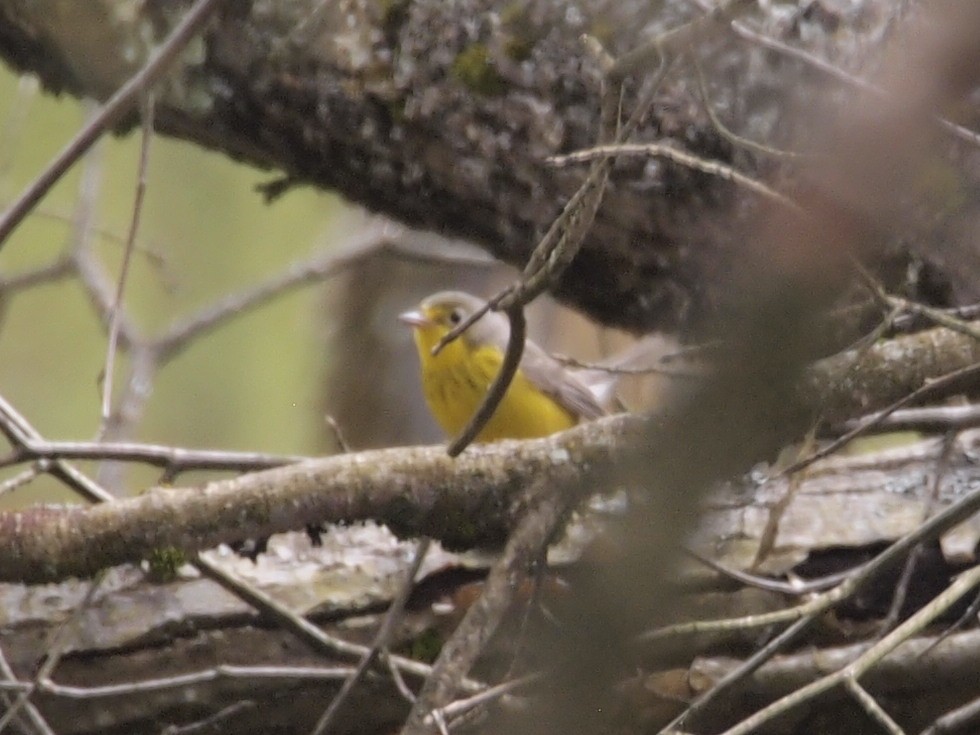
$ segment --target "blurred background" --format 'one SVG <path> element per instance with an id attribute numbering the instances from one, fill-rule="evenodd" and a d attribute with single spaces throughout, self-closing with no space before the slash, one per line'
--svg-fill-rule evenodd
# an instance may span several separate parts
<path id="1" fill-rule="evenodd" d="M 243 289 L 330 239 L 330 224 L 340 207 L 335 197 L 310 190 L 295 190 L 272 206 L 264 206 L 253 188 L 271 175 L 233 163 L 227 159 L 172 140 L 156 138 L 151 143 L 145 204 L 137 243 L 146 253 L 135 254 L 125 295 L 126 306 L 148 336 L 226 292 Z M 316 400 L 315 292 L 300 289 L 227 325 L 190 346 L 159 374 L 142 420 L 135 428 L 133 439 L 202 447 L 247 448 L 272 452 L 309 453 L 316 449 L 315 415 L 308 409 Z M 100 376 L 106 357 L 106 335 L 83 289 L 73 278 L 2 296 L 0 309 L 0 391 L 49 439 L 92 440 L 100 423 Z M 117 277 L 132 212 L 140 144 L 138 133 L 104 140 L 92 159 L 74 167 L 0 250 L 0 272 L 4 277 L 49 263 L 69 248 L 74 234 L 72 219 L 85 166 L 98 179 L 94 250 L 113 279 Z M 21 192 L 85 121 L 86 109 L 77 102 L 40 93 L 31 78 L 19 78 L 0 68 L 0 196 L 5 203 Z M 125 357 L 116 369 L 117 380 L 125 377 Z"/>
<path id="2" fill-rule="evenodd" d="M 142 415 L 128 430 L 128 438 L 139 441 L 193 447 L 308 455 L 336 451 L 337 442 L 324 417 L 331 414 L 353 449 L 438 441 L 442 439 L 424 408 L 418 383 L 416 358 L 408 331 L 394 317 L 434 290 L 459 287 L 486 296 L 515 273 L 501 264 L 437 264 L 412 261 L 389 254 L 370 258 L 322 284 L 299 287 L 198 337 L 156 375 Z M 325 249 L 341 247 L 371 219 L 328 193 L 296 187 L 267 206 L 255 187 L 278 176 L 180 142 L 156 136 L 151 142 L 143 213 L 125 296 L 126 308 L 143 335 L 151 338 L 176 321 L 227 295 L 242 292 Z M 107 336 L 84 288 L 73 275 L 22 290 L 0 289 L 0 391 L 48 440 L 94 440 L 100 427 L 101 380 L 106 358 Z M 63 179 L 0 250 L 0 280 L 52 263 L 69 250 L 79 228 L 74 224 L 81 190 L 85 187 L 94 202 L 92 252 L 115 287 L 132 213 L 140 151 L 139 130 L 120 138 L 110 137 Z M 15 198 L 85 122 L 86 106 L 39 92 L 35 81 L 0 69 L 0 201 Z M 548 347 L 589 360 L 618 349 L 626 339 L 595 328 L 578 316 L 543 301 L 531 312 L 531 335 Z M 70 496 L 41 480 L 27 490 L 0 498 L 7 507 Z M 115 489 L 122 494 L 137 492 L 156 481 L 155 471 L 127 468 Z M 116 393 L 128 375 L 124 351 L 115 370 Z"/>

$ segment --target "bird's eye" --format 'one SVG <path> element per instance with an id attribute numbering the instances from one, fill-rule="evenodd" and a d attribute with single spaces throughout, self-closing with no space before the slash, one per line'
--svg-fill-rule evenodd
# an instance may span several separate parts
<path id="1" fill-rule="evenodd" d="M 454 309 L 449 316 L 450 322 L 455 325 L 459 324 L 462 320 L 463 316 L 460 309 Z"/>

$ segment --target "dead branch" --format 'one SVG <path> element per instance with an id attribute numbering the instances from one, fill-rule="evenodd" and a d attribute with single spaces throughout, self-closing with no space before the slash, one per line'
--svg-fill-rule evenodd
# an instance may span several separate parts
<path id="1" fill-rule="evenodd" d="M 887 654 L 861 680 L 878 696 L 892 695 L 905 696 L 909 690 L 931 690 L 946 687 L 960 688 L 968 682 L 975 682 L 980 674 L 980 631 L 970 631 L 953 635 L 939 646 L 929 651 L 933 640 L 927 636 L 909 639 Z M 735 689 L 733 697 L 749 699 L 756 696 L 769 700 L 783 696 L 817 680 L 829 670 L 840 670 L 868 650 L 867 643 L 808 650 L 779 657 L 765 664 Z M 727 657 L 701 657 L 692 662 L 690 679 L 698 689 L 708 688 L 734 669 L 741 662 Z"/>
<path id="2" fill-rule="evenodd" d="M 926 625 L 980 583 L 980 567 L 975 567 L 961 576 L 946 590 L 879 642 L 862 652 L 844 666 L 830 674 L 825 675 L 791 692 L 725 731 L 725 735 L 747 735 L 773 718 L 785 713 L 817 696 L 849 681 L 858 679 L 874 667 L 886 656 L 911 637 L 921 632 Z"/>

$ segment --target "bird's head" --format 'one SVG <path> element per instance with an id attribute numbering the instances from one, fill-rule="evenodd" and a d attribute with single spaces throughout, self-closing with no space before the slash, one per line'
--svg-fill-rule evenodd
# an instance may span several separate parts
<path id="1" fill-rule="evenodd" d="M 424 299 L 415 310 L 402 313 L 398 317 L 401 322 L 414 328 L 417 343 L 420 349 L 431 350 L 446 334 L 481 308 L 485 302 L 477 297 L 460 291 L 447 291 L 434 294 Z M 492 312 L 485 315 L 464 332 L 457 341 L 472 347 L 487 344 L 499 346 L 506 344 L 508 332 L 508 320 L 501 314 Z"/>

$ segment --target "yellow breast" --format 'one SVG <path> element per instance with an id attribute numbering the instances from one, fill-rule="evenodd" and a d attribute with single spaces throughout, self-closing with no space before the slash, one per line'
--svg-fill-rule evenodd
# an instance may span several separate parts
<path id="1" fill-rule="evenodd" d="M 473 349 L 462 338 L 450 343 L 436 356 L 431 356 L 431 341 L 420 331 L 415 334 L 421 362 L 423 391 L 431 412 L 447 435 L 456 436 L 466 426 L 482 402 L 503 361 L 503 353 L 497 347 L 485 346 Z M 487 442 L 510 438 L 521 439 L 545 436 L 569 428 L 577 423 L 577 417 L 533 385 L 519 369 L 514 379 L 497 410 L 477 437 L 476 441 Z"/>

